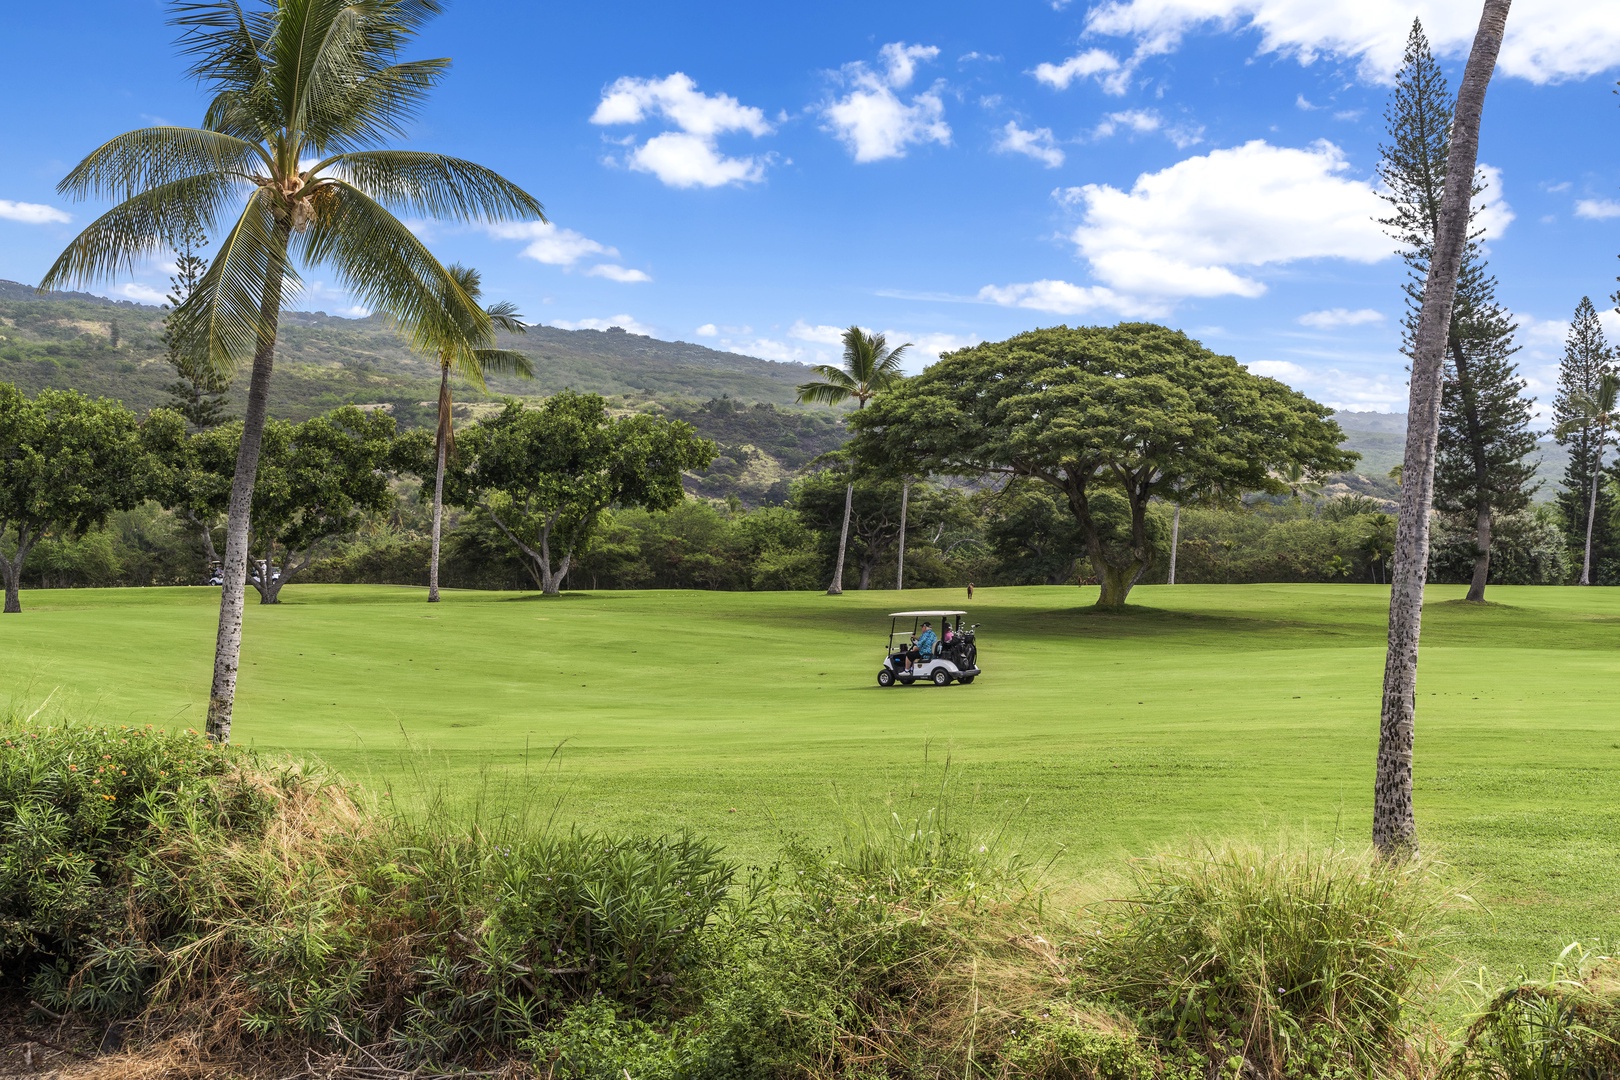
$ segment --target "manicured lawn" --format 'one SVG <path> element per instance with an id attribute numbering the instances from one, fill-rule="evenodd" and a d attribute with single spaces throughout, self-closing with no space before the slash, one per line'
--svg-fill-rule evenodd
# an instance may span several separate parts
<path id="1" fill-rule="evenodd" d="M 1369 585 L 1138 588 L 1130 614 L 1102 617 L 1086 609 L 1095 592 L 1070 587 L 981 590 L 971 609 L 981 629 L 982 678 L 971 686 L 879 689 L 874 682 L 889 609 L 961 604 L 959 591 L 850 594 L 595 593 L 547 601 L 530 595 L 453 593 L 431 608 L 420 590 L 291 585 L 278 608 L 249 607 L 235 738 L 262 748 L 320 755 L 347 774 L 419 801 L 431 787 L 464 801 L 529 769 L 539 814 L 561 796 L 561 819 L 593 827 L 664 830 L 687 826 L 724 840 L 742 858 L 769 858 L 783 830 L 831 836 L 842 812 L 888 794 L 924 807 L 948 755 L 955 787 L 978 792 L 983 820 L 1017 807 L 1026 850 L 1046 854 L 1061 848 L 1060 876 L 1088 880 L 1128 856 L 1196 837 L 1367 837 L 1387 595 Z M 1426 615 L 1415 782 L 1422 840 L 1479 905 L 1456 912 L 1458 958 L 1509 974 L 1523 964 L 1539 973 L 1567 942 L 1620 934 L 1620 590 L 1493 588 L 1496 605 L 1463 606 L 1460 588 L 1434 588 Z M 196 589 L 24 593 L 25 614 L 0 618 L 0 700 L 29 711 L 54 690 L 50 708 L 102 722 L 202 726 L 218 593 Z"/>

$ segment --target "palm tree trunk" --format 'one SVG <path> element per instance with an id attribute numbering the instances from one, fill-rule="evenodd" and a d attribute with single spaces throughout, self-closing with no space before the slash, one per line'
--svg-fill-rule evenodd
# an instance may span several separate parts
<path id="1" fill-rule="evenodd" d="M 841 595 L 847 547 L 847 542 L 852 512 L 853 485 L 852 480 L 846 487 L 846 501 L 837 559 L 833 579 L 827 591 L 827 595 Z"/>
<path id="2" fill-rule="evenodd" d="M 439 602 L 439 570 L 443 505 L 443 489 L 449 441 L 449 429 L 451 418 L 448 377 L 449 371 L 448 365 L 441 365 L 441 384 L 439 396 L 439 416 L 436 440 L 436 467 L 432 514 L 429 591 L 428 602 L 432 603 Z"/>
<path id="3" fill-rule="evenodd" d="M 1172 585 L 1176 584 L 1176 573 L 1177 555 L 1179 540 L 1180 504 L 1174 506 L 1172 529 L 1172 542 L 1169 563 L 1167 584 Z"/>
<path id="4" fill-rule="evenodd" d="M 1585 586 L 1590 585 L 1591 558 L 1596 504 L 1601 473 L 1601 463 L 1604 443 L 1600 440 L 1597 448 L 1598 452 L 1594 465 L 1587 521 L 1582 572 L 1579 584 Z"/>
<path id="5" fill-rule="evenodd" d="M 902 500 L 898 549 L 896 591 L 903 591 L 909 496 L 910 479 L 906 476 L 903 480 L 902 493 Z"/>
<path id="6" fill-rule="evenodd" d="M 215 660 L 206 727 L 208 738 L 221 743 L 229 742 L 240 653 L 252 498 L 267 412 L 269 383 L 272 372 L 289 231 L 288 225 L 278 222 L 272 243 L 273 254 L 261 299 L 260 322 L 240 443 L 227 515 L 222 594 L 216 642 Z"/>
<path id="7" fill-rule="evenodd" d="M 1417 852 L 1417 840 L 1412 799 L 1415 692 L 1423 594 L 1429 551 L 1429 534 L 1442 381 L 1442 365 L 1468 226 L 1484 100 L 1505 28 L 1511 0 L 1485 0 L 1479 26 L 1464 74 L 1455 109 L 1438 232 L 1424 291 L 1412 360 L 1408 428 L 1402 474 L 1401 501 L 1395 547 L 1373 810 L 1373 842 L 1383 857 L 1399 857 Z"/>

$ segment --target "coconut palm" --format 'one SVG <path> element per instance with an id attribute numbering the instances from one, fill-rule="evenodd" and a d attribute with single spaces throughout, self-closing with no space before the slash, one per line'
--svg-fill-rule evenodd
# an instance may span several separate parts
<path id="1" fill-rule="evenodd" d="M 1620 431 L 1620 377 L 1610 371 L 1601 376 L 1593 395 L 1577 395 L 1569 401 L 1573 417 L 1557 428 L 1557 435 L 1566 436 L 1577 430 L 1585 431 L 1593 438 L 1594 454 L 1592 465 L 1592 480 L 1580 585 L 1590 585 L 1590 578 L 1593 526 L 1605 447 Z"/>
<path id="2" fill-rule="evenodd" d="M 441 367 L 436 438 L 436 463 L 431 540 L 429 602 L 439 602 L 439 566 L 445 468 L 453 443 L 450 379 L 452 371 L 483 390 L 486 374 L 513 373 L 529 379 L 534 374 L 528 358 L 522 352 L 478 346 L 492 344 L 495 329 L 518 335 L 527 331 L 514 304 L 505 301 L 482 309 L 491 331 L 487 332 L 467 319 L 457 317 L 466 313 L 447 297 L 447 323 L 455 332 L 443 338 L 433 352 Z M 453 263 L 446 271 L 461 293 L 476 304 L 482 294 L 479 271 Z"/>
<path id="3" fill-rule="evenodd" d="M 901 358 L 911 342 L 889 349 L 885 335 L 868 333 L 857 326 L 852 326 L 843 333 L 844 354 L 842 366 L 816 365 L 812 369 L 820 379 L 797 386 L 797 400 L 801 403 L 816 403 L 835 406 L 854 399 L 859 410 L 876 395 L 902 379 Z M 835 572 L 828 590 L 829 595 L 841 595 L 853 497 L 853 476 L 846 487 L 846 501 Z"/>
<path id="4" fill-rule="evenodd" d="M 387 313 L 424 349 L 451 332 L 445 321 L 452 316 L 486 332 L 490 320 L 393 212 L 465 221 L 543 219 L 537 200 L 491 170 L 467 161 L 430 153 L 371 148 L 398 135 L 448 68 L 448 59 L 400 61 L 399 52 L 440 8 L 437 0 L 177 0 L 170 6 L 192 74 L 214 93 L 200 127 L 156 126 L 120 135 L 91 153 L 58 186 L 64 195 L 110 199 L 117 204 L 81 232 L 45 275 L 42 289 L 111 278 L 158 252 L 180 221 L 191 220 L 222 240 L 196 291 L 173 314 L 195 369 L 225 373 L 252 358 L 251 380 L 228 512 L 223 589 L 207 725 L 210 738 L 228 740 L 240 647 L 249 520 L 281 306 L 299 289 L 298 264 L 324 266 L 364 305 Z"/>

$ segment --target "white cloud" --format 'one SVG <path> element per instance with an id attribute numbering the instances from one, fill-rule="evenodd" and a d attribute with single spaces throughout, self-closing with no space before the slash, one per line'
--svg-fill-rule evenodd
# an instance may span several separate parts
<path id="1" fill-rule="evenodd" d="M 1602 220 L 1620 217 L 1620 202 L 1607 199 L 1583 199 L 1576 202 L 1575 207 L 1575 214 L 1580 217 L 1597 220 Z"/>
<path id="2" fill-rule="evenodd" d="M 679 188 L 711 187 L 758 182 L 763 179 L 767 157 L 729 157 L 720 153 L 712 141 L 688 133 L 666 132 L 654 137 L 630 153 L 629 162 L 633 169 L 653 174 L 668 186 Z"/>
<path id="3" fill-rule="evenodd" d="M 829 325 L 810 325 L 800 318 L 789 328 L 789 335 L 795 339 L 825 345 L 842 345 L 842 336 L 846 328 Z"/>
<path id="4" fill-rule="evenodd" d="M 932 46 L 907 45 L 899 42 L 885 45 L 880 51 L 883 62 L 883 70 L 874 70 L 863 61 L 845 65 L 840 77 L 850 89 L 846 95 L 822 106 L 822 115 L 830 131 L 846 144 L 857 163 L 904 157 L 909 146 L 930 142 L 949 145 L 952 131 L 944 119 L 944 105 L 937 86 L 912 97 L 908 105 L 896 92 L 908 86 L 915 77 L 918 63 L 935 59 L 940 51 Z"/>
<path id="5" fill-rule="evenodd" d="M 1288 361 L 1274 361 L 1262 360 L 1250 362 L 1245 365 L 1250 372 L 1256 375 L 1285 381 L 1302 380 L 1308 377 L 1308 372 L 1303 367 Z"/>
<path id="6" fill-rule="evenodd" d="M 1292 56 L 1305 65 L 1325 56 L 1357 62 L 1364 77 L 1387 83 L 1398 68 L 1413 17 L 1419 17 L 1436 52 L 1442 56 L 1465 57 L 1478 26 L 1479 4 L 1447 0 L 1113 0 L 1093 7 L 1086 18 L 1089 33 L 1135 38 L 1139 52 L 1171 52 L 1190 31 L 1207 28 L 1229 32 L 1258 31 L 1261 52 Z M 1502 73 L 1540 84 L 1588 77 L 1613 69 L 1620 61 L 1620 24 L 1613 3 L 1600 0 L 1521 0 L 1509 20 L 1498 66 Z"/>
<path id="7" fill-rule="evenodd" d="M 605 318 L 588 318 L 577 320 L 554 319 L 549 321 L 548 325 L 567 330 L 594 330 L 603 331 L 613 328 L 622 329 L 629 333 L 652 337 L 656 334 L 655 328 L 639 322 L 632 316 L 625 313 Z"/>
<path id="8" fill-rule="evenodd" d="M 141 304 L 164 305 L 169 301 L 165 293 L 155 288 L 139 283 L 129 282 L 110 288 L 104 295 L 112 299 L 130 300 Z"/>
<path id="9" fill-rule="evenodd" d="M 584 236 L 576 231 L 558 226 L 551 222 L 521 222 L 517 223 L 493 223 L 486 228 L 496 238 L 531 241 L 521 254 L 544 264 L 568 267 L 587 257 L 598 255 L 612 257 L 618 254 L 616 249 Z"/>
<path id="10" fill-rule="evenodd" d="M 760 108 L 744 105 L 727 94 L 707 95 L 698 90 L 695 82 L 684 73 L 676 72 L 662 79 L 620 78 L 607 89 L 589 121 L 605 126 L 641 123 L 658 116 L 680 129 L 655 135 L 628 153 L 627 162 L 631 168 L 652 174 L 669 186 L 680 188 L 713 187 L 761 181 L 770 157 L 728 157 L 718 149 L 719 136 L 741 131 L 758 138 L 774 131 Z"/>
<path id="11" fill-rule="evenodd" d="M 1042 162 L 1049 168 L 1061 167 L 1065 159 L 1064 151 L 1056 147 L 1052 129 L 1043 127 L 1025 131 L 1014 121 L 1009 121 L 1005 126 L 995 148 L 1001 152 L 1022 154 Z"/>
<path id="12" fill-rule="evenodd" d="M 651 277 L 643 271 L 609 263 L 603 263 L 591 267 L 584 272 L 588 276 L 601 277 L 619 283 L 634 283 L 651 282 Z"/>
<path id="13" fill-rule="evenodd" d="M 27 224 L 38 224 L 67 223 L 72 220 L 71 215 L 48 205 L 22 202 L 0 199 L 0 218 Z"/>
<path id="14" fill-rule="evenodd" d="M 1160 303 L 1139 301 L 1102 286 L 1080 286 L 1062 280 L 1044 279 L 1038 281 L 1000 286 L 986 285 L 978 293 L 979 300 L 1001 306 L 1018 308 L 1065 316 L 1077 316 L 1105 312 L 1126 316 L 1154 316 L 1166 314 L 1166 308 Z"/>
<path id="15" fill-rule="evenodd" d="M 1123 130 L 1136 134 L 1161 133 L 1179 148 L 1184 149 L 1201 142 L 1204 129 L 1200 126 L 1181 124 L 1167 126 L 1163 118 L 1157 111 L 1150 109 L 1132 109 L 1107 114 L 1093 130 L 1092 137 L 1097 140 L 1106 139 Z"/>
<path id="16" fill-rule="evenodd" d="M 1107 93 L 1118 95 L 1125 91 L 1132 72 L 1114 55 L 1102 49 L 1092 48 L 1068 58 L 1059 64 L 1041 62 L 1033 71 L 1034 78 L 1056 90 L 1065 90 L 1077 79 L 1096 77 Z"/>
<path id="17" fill-rule="evenodd" d="M 1317 329 L 1325 330 L 1339 327 L 1365 325 L 1384 321 L 1384 314 L 1371 308 L 1352 310 L 1340 307 L 1330 309 L 1308 312 L 1299 317 L 1298 322 L 1303 325 Z"/>
<path id="18" fill-rule="evenodd" d="M 1374 221 L 1384 208 L 1368 182 L 1348 176 L 1348 165 L 1340 148 L 1322 140 L 1305 149 L 1280 148 L 1259 140 L 1189 158 L 1158 172 L 1141 174 L 1129 192 L 1099 183 L 1058 191 L 1059 200 L 1082 210 L 1082 222 L 1071 237 L 1097 279 L 1117 292 L 1140 298 L 1260 296 L 1267 286 L 1239 271 L 1315 258 L 1342 258 L 1369 264 L 1392 255 L 1392 244 Z"/>
<path id="19" fill-rule="evenodd" d="M 715 323 L 707 323 L 695 329 L 694 334 L 701 338 L 711 338 L 719 336 L 719 330 Z"/>
<path id="20" fill-rule="evenodd" d="M 1477 171 L 1485 189 L 1475 198 L 1473 205 L 1473 225 L 1484 231 L 1487 244 L 1491 239 L 1501 237 L 1511 222 L 1515 219 L 1515 215 L 1505 200 L 1501 168 L 1486 164 L 1480 164 Z"/>

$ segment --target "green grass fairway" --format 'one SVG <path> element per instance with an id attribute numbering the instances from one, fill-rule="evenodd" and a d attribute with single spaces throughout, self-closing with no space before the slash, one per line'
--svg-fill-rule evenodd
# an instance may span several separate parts
<path id="1" fill-rule="evenodd" d="M 960 605 L 959 591 L 849 594 L 593 593 L 546 600 L 530 595 L 453 593 L 431 608 L 420 590 L 292 585 L 278 608 L 249 605 L 235 738 L 262 748 L 319 754 L 349 775 L 404 791 L 422 780 L 400 778 L 424 760 L 454 794 L 477 790 L 481 772 L 543 762 L 564 743 L 549 791 L 566 792 L 565 817 L 593 826 L 656 831 L 688 826 L 723 840 L 744 858 L 769 854 L 781 829 L 828 836 L 839 819 L 834 790 L 850 801 L 931 788 L 943 760 L 992 807 L 1022 806 L 1027 849 L 1064 850 L 1062 873 L 1075 876 L 1186 837 L 1367 837 L 1387 594 L 1367 585 L 1138 588 L 1131 613 L 1104 617 L 1087 610 L 1095 591 L 1069 587 L 982 590 L 974 605 L 985 675 L 972 686 L 878 689 L 874 679 L 891 608 Z M 1423 841 L 1482 906 L 1459 914 L 1459 956 L 1509 973 L 1522 963 L 1539 972 L 1569 940 L 1611 939 L 1620 929 L 1620 720 L 1620 590 L 1496 587 L 1490 607 L 1463 606 L 1460 589 L 1434 588 L 1426 615 L 1417 738 L 1417 808 Z M 218 593 L 196 589 L 25 592 L 25 614 L 0 618 L 0 697 L 29 710 L 53 692 L 52 708 L 102 722 L 201 726 Z M 430 755 L 406 753 L 402 731 Z"/>

